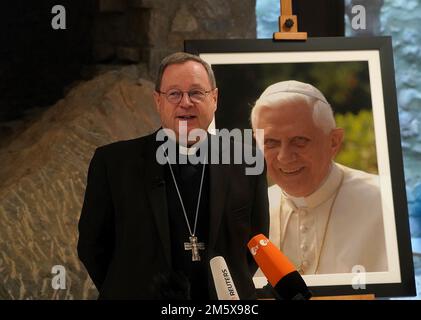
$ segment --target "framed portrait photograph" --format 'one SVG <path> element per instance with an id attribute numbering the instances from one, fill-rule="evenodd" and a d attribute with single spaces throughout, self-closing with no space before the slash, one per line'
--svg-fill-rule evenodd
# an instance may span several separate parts
<path id="1" fill-rule="evenodd" d="M 403 166 L 391 37 L 343 38 L 310 38 L 305 41 L 275 41 L 270 39 L 252 40 L 185 40 L 185 51 L 198 55 L 210 64 L 215 74 L 219 97 L 213 125 L 217 129 L 251 129 L 251 110 L 265 90 L 280 91 L 288 84 L 296 89 L 285 90 L 298 93 L 319 92 L 323 95 L 319 100 L 330 105 L 337 128 L 341 128 L 343 139 L 332 163 L 333 168 L 318 189 L 306 198 L 284 197 L 289 192 L 282 179 L 272 179 L 268 173 L 268 194 L 271 212 L 270 239 L 291 261 L 300 272 L 314 296 L 353 295 L 372 294 L 376 297 L 400 297 L 416 295 Z M 323 193 L 328 193 L 334 170 L 344 173 L 338 183 L 334 196 L 323 199 Z M 264 295 L 267 279 L 259 269 L 253 279 L 257 289 Z M 279 125 L 271 119 L 272 128 L 284 133 L 288 122 L 280 116 Z M 304 206 L 299 205 L 300 198 L 307 201 Z M 267 152 L 265 132 L 265 158 Z M 318 90 L 306 89 L 308 85 Z M 294 127 L 295 132 L 299 132 L 301 128 Z"/>

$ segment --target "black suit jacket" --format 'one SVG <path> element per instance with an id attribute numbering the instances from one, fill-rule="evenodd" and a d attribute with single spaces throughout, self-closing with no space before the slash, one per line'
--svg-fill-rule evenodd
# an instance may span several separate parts
<path id="1" fill-rule="evenodd" d="M 156 133 L 137 139 L 118 142 L 98 148 L 90 163 L 84 201 L 79 224 L 78 254 L 99 292 L 99 299 L 151 299 L 155 297 L 151 279 L 159 273 L 168 273 L 171 269 L 170 235 L 164 176 L 164 167 L 156 162 L 156 148 L 162 142 L 155 142 Z M 259 233 L 268 234 L 269 226 L 267 187 L 265 171 L 260 175 L 245 175 L 245 165 L 231 164 L 209 165 L 210 201 L 209 241 L 208 248 L 209 258 L 220 255 L 224 257 L 226 261 L 241 299 L 255 299 L 255 292 L 252 277 L 257 267 L 247 248 L 247 243 L 251 237 Z M 209 293 L 212 300 L 217 298 L 212 279 L 208 279 L 210 286 Z"/>

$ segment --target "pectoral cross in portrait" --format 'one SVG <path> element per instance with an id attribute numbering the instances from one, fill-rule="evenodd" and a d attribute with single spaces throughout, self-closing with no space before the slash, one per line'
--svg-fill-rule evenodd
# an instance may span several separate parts
<path id="1" fill-rule="evenodd" d="M 199 243 L 197 237 L 195 236 L 190 236 L 189 238 L 190 242 L 186 242 L 184 243 L 184 247 L 185 251 L 190 250 L 192 251 L 192 261 L 200 261 L 201 259 L 199 254 L 199 250 L 204 250 L 205 248 L 205 244 L 203 243 Z"/>

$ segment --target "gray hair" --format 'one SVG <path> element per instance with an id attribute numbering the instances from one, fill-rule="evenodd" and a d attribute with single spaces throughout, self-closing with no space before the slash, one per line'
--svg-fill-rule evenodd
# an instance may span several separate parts
<path id="1" fill-rule="evenodd" d="M 183 52 L 176 52 L 164 58 L 161 62 L 159 68 L 158 73 L 155 84 L 155 91 L 159 92 L 160 90 L 163 74 L 166 68 L 171 65 L 176 64 L 182 64 L 188 61 L 194 61 L 200 63 L 206 70 L 212 89 L 216 89 L 216 82 L 213 70 L 209 64 L 201 58 L 199 56 Z"/>
<path id="2" fill-rule="evenodd" d="M 251 119 L 252 127 L 255 128 L 259 112 L 262 107 L 275 108 L 281 108 L 283 105 L 293 103 L 297 104 L 298 103 L 304 104 L 313 109 L 312 116 L 314 124 L 323 130 L 326 134 L 331 132 L 336 126 L 336 124 L 332 108 L 320 91 L 311 85 L 292 80 L 288 81 L 279 82 L 268 87 L 262 94 L 256 102 L 251 111 Z"/>

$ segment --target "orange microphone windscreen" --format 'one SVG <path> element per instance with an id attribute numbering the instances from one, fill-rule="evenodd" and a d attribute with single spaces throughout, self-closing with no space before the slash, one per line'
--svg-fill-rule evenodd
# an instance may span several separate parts
<path id="1" fill-rule="evenodd" d="M 268 280 L 271 285 L 274 286 L 285 276 L 290 273 L 297 270 L 296 268 L 280 250 L 262 234 L 260 234 L 253 237 L 248 243 L 248 247 L 256 262 Z"/>

